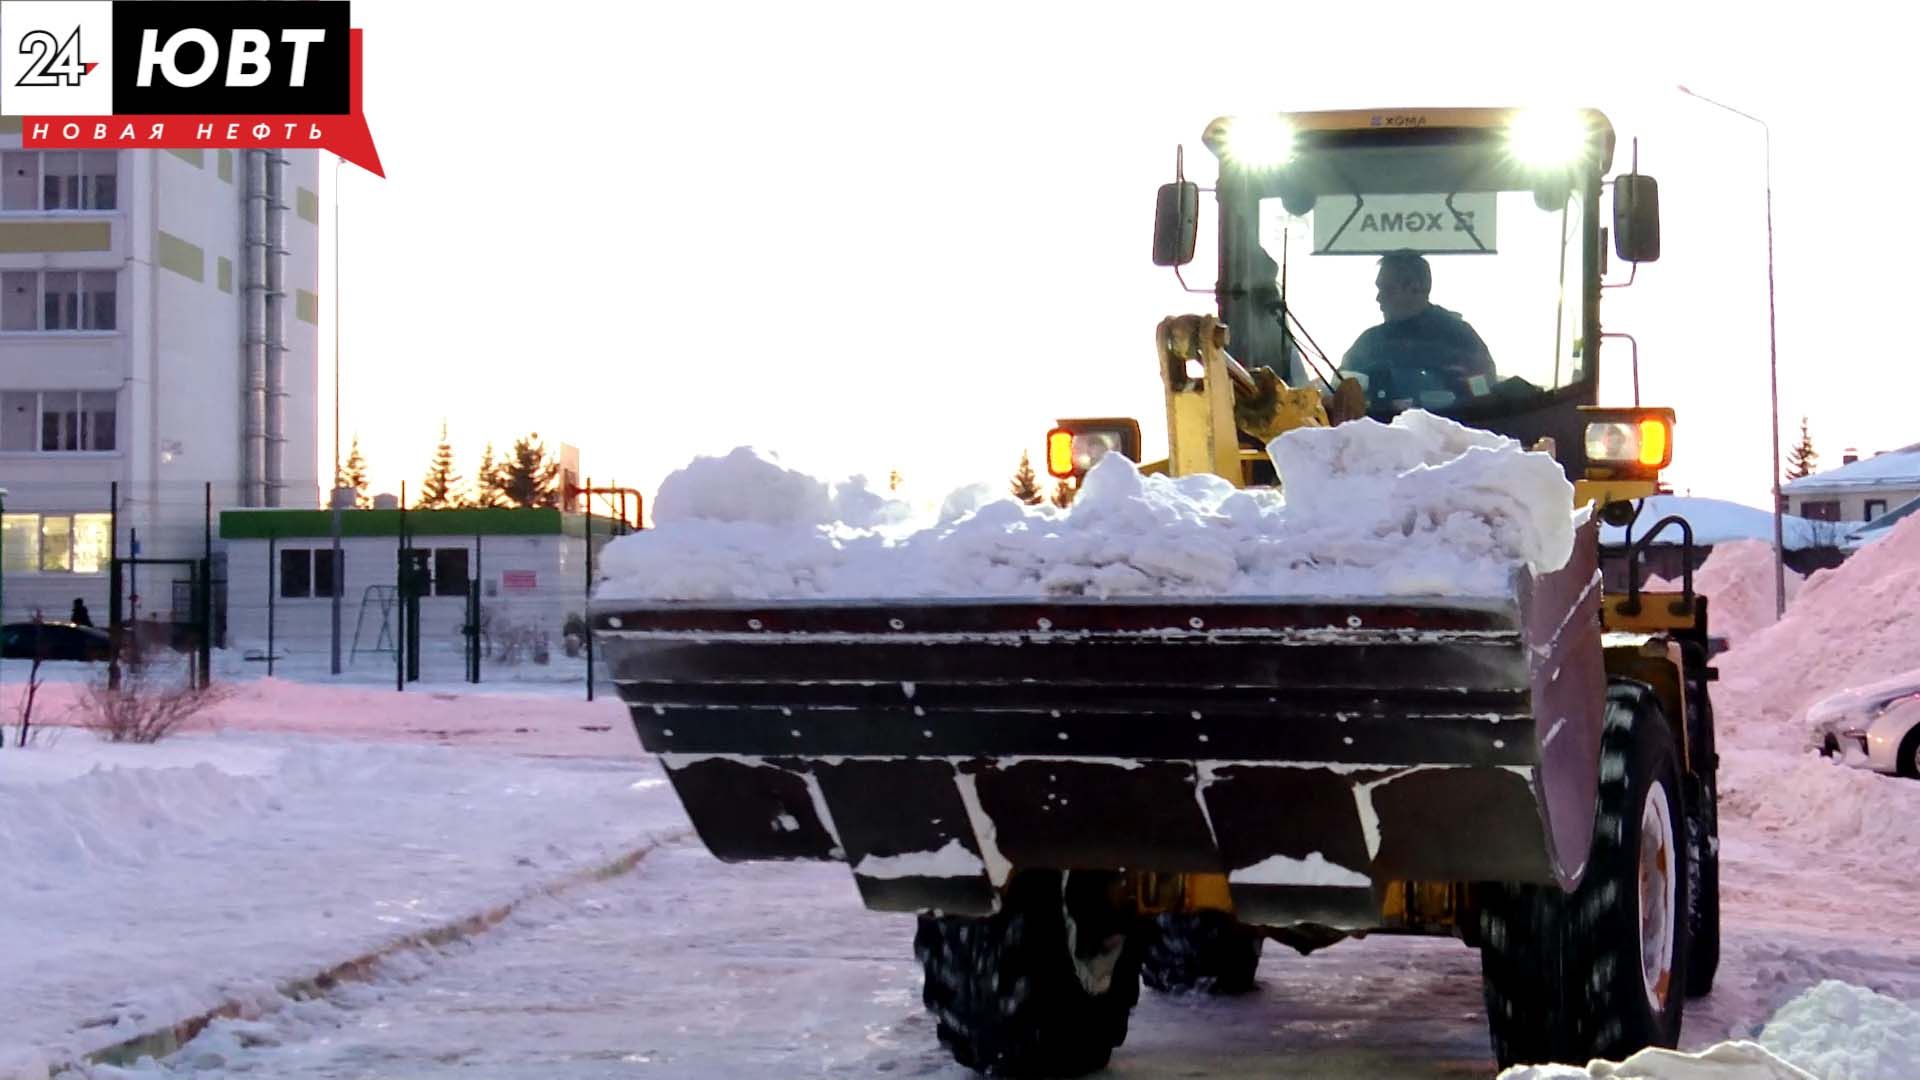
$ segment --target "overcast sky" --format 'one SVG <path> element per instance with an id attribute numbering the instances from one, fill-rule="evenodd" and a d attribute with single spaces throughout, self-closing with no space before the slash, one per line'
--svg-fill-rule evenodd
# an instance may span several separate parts
<path id="1" fill-rule="evenodd" d="M 1577 102 L 1607 111 L 1621 137 L 1615 168 L 1625 170 L 1638 135 L 1641 168 L 1662 182 L 1664 251 L 1630 289 L 1608 291 L 1603 321 L 1640 339 L 1643 401 L 1678 408 L 1674 487 L 1766 506 L 1769 479 L 1765 164 L 1761 127 L 1678 93 L 1677 82 L 1767 119 L 1772 128 L 1783 455 L 1805 413 L 1826 466 L 1848 445 L 1871 452 L 1919 441 L 1920 357 L 1904 327 L 1914 304 L 1904 205 L 1913 170 L 1911 16 L 1834 3 L 1781 23 L 1750 5 L 1118 4 L 539 4 L 502 19 L 436 5 L 360 2 L 352 21 L 366 30 L 366 110 L 389 177 L 341 168 L 344 426 L 361 437 L 377 488 L 418 487 L 445 417 L 462 471 L 470 475 L 487 438 L 502 446 L 526 430 L 579 445 L 590 476 L 648 490 L 692 457 L 756 444 L 824 477 L 899 472 L 926 499 L 966 480 L 1004 478 L 1059 415 L 1137 415 L 1152 457 L 1164 444 L 1164 408 L 1151 339 L 1163 315 L 1211 310 L 1149 261 L 1153 198 L 1184 142 L 1190 176 L 1207 183 L 1212 163 L 1198 136 L 1213 117 L 1244 111 Z M 1607 402 L 1630 402 L 1625 348 L 1609 350 Z M 1211 266 L 1197 265 L 1188 281 L 1210 287 Z"/>

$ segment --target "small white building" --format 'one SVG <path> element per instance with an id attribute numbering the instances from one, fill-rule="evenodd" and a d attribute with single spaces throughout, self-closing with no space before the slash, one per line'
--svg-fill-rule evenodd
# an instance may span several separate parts
<path id="1" fill-rule="evenodd" d="M 273 657 L 302 671 L 324 670 L 330 659 L 335 591 L 340 592 L 342 670 L 393 669 L 401 625 L 397 603 L 402 527 L 408 548 L 422 553 L 428 577 L 420 603 L 422 677 L 460 677 L 470 584 L 478 583 L 484 654 L 497 662 L 537 662 L 536 655 L 562 656 L 571 618 L 584 618 L 587 593 L 587 517 L 554 509 L 343 510 L 338 512 L 342 576 L 334 574 L 334 510 L 226 510 L 219 515 L 219 535 L 226 552 L 226 639 L 229 649 Z M 592 519 L 595 552 L 622 529 L 618 520 Z"/>
<path id="2" fill-rule="evenodd" d="M 1839 467 L 1788 482 L 1781 489 L 1787 512 L 1813 520 L 1856 523 L 1870 521 L 1920 496 L 1920 442 L 1906 447 L 1858 459 L 1849 458 Z"/>

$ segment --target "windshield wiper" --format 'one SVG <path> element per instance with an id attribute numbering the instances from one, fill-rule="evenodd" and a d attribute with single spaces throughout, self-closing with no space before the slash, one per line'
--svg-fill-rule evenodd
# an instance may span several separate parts
<path id="1" fill-rule="evenodd" d="M 1336 250 L 1338 242 L 1347 229 L 1360 214 L 1365 205 L 1364 196 L 1357 191 L 1353 191 L 1352 196 L 1355 200 L 1355 206 L 1346 218 L 1325 245 L 1325 250 L 1330 251 Z"/>
<path id="2" fill-rule="evenodd" d="M 1287 289 L 1291 258 L 1290 253 L 1291 229 L 1283 229 L 1278 294 L 1275 300 L 1261 306 L 1280 322 L 1284 352 L 1286 345 L 1293 342 L 1293 329 L 1297 331 L 1319 355 L 1324 367 L 1315 363 L 1311 354 L 1294 346 L 1297 352 L 1314 377 L 1319 379 L 1329 392 L 1336 390 L 1336 384 L 1330 373 L 1336 366 L 1307 331 L 1287 303 Z"/>

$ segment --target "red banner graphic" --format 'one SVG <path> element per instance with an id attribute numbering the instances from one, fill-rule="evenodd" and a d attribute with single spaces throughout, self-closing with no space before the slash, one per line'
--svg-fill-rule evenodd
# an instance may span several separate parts
<path id="1" fill-rule="evenodd" d="M 362 108 L 362 30 L 350 30 L 351 113 L 345 115 L 111 116 L 27 116 L 22 119 L 22 146 L 29 149 L 104 148 L 184 149 L 201 148 L 266 149 L 326 149 L 380 177 L 385 175 Z"/>

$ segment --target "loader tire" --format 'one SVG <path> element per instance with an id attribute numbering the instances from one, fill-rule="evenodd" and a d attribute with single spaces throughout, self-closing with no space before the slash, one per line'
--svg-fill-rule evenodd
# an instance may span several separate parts
<path id="1" fill-rule="evenodd" d="M 1618 683 L 1608 689 L 1592 850 L 1580 885 L 1569 894 L 1553 886 L 1500 886 L 1489 889 L 1480 913 L 1483 984 L 1494 1053 L 1501 1068 L 1524 1064 L 1584 1065 L 1593 1058 L 1621 1060 L 1648 1046 L 1674 1047 L 1680 1034 L 1688 957 L 1688 836 L 1677 744 L 1654 696 L 1639 684 Z"/>
<path id="2" fill-rule="evenodd" d="M 1688 812 L 1689 868 L 1689 951 L 1686 989 L 1689 997 L 1699 997 L 1711 993 L 1720 959 L 1720 871 L 1717 802 L 1717 756 L 1711 702 L 1705 681 L 1701 679 L 1690 691 L 1695 704 L 1689 736 L 1693 775 L 1689 777 L 1690 801 Z"/>
<path id="3" fill-rule="evenodd" d="M 1189 914 L 1171 913 L 1158 915 L 1145 932 L 1141 964 L 1141 980 L 1153 990 L 1168 993 L 1201 993 L 1221 996 L 1245 994 L 1255 989 L 1255 975 L 1265 939 L 1223 912 L 1207 911 Z"/>
<path id="4" fill-rule="evenodd" d="M 937 1020 L 937 1035 L 959 1064 L 989 1075 L 1019 1077 L 1077 1077 L 1103 1068 L 1126 1035 L 1129 1017 L 1139 993 L 1139 953 L 1125 933 L 1132 916 L 1107 908 L 1102 878 L 1047 871 L 1022 872 L 1011 884 L 1000 911 L 989 917 L 921 916 L 914 946 L 924 972 L 923 1002 Z"/>
<path id="5" fill-rule="evenodd" d="M 1710 804 L 1689 817 L 1689 854 L 1693 875 L 1689 885 L 1689 927 L 1690 953 L 1688 958 L 1686 992 L 1689 997 L 1702 997 L 1712 992 L 1720 957 L 1720 878 L 1716 810 Z M 1712 780 L 1702 784 L 1703 802 L 1711 803 L 1716 797 Z"/>

